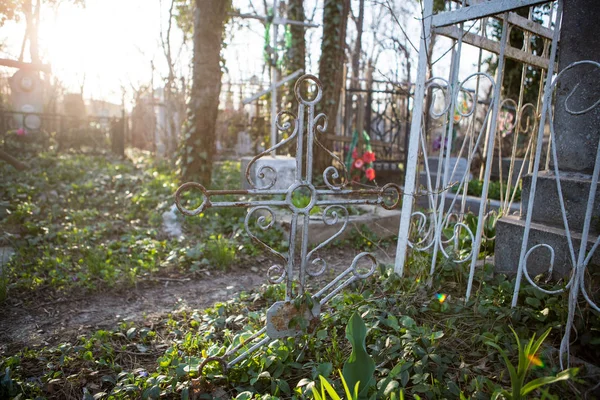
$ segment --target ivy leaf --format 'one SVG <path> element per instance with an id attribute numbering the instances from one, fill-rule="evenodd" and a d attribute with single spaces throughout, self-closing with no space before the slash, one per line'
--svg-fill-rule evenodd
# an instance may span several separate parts
<path id="1" fill-rule="evenodd" d="M 531 306 L 535 308 L 540 307 L 541 305 L 541 303 L 539 299 L 535 297 L 527 297 L 525 300 L 526 303 Z"/>
<path id="2" fill-rule="evenodd" d="M 330 362 L 326 362 L 319 364 L 317 368 L 316 368 L 318 375 L 320 375 L 324 377 L 328 377 L 331 373 L 333 369 L 333 364 Z"/>

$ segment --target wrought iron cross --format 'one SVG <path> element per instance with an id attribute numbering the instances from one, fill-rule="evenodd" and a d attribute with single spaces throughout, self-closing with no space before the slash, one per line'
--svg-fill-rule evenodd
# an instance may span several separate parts
<path id="1" fill-rule="evenodd" d="M 305 296 L 306 277 L 315 277 L 323 274 L 327 268 L 327 263 L 323 258 L 317 257 L 316 252 L 330 243 L 344 231 L 349 221 L 349 212 L 345 206 L 370 204 L 379 205 L 388 210 L 396 208 L 400 199 L 400 187 L 392 183 L 382 187 L 358 191 L 346 188 L 347 182 L 344 164 L 318 141 L 316 131 L 323 134 L 327 127 L 327 116 L 322 113 L 315 116 L 315 105 L 322 99 L 322 85 L 315 76 L 307 74 L 297 80 L 294 91 L 299 104 L 297 116 L 289 111 L 282 111 L 277 116 L 277 128 L 282 131 L 292 131 L 287 138 L 253 158 L 246 168 L 246 179 L 253 189 L 245 190 L 208 190 L 198 183 L 188 182 L 179 187 L 176 193 L 176 205 L 183 214 L 190 216 L 198 215 L 210 207 L 248 207 L 245 222 L 245 228 L 248 235 L 268 249 L 282 263 L 272 266 L 268 271 L 268 278 L 271 283 L 286 283 L 285 300 L 276 302 L 267 310 L 267 325 L 246 340 L 219 357 L 210 357 L 204 360 L 200 367 L 200 376 L 204 366 L 209 362 L 219 362 L 225 370 L 244 359 L 250 354 L 261 347 L 281 338 L 300 335 L 304 330 L 295 322 L 300 317 L 312 328 L 318 323 L 322 306 L 338 292 L 355 281 L 367 278 L 373 274 L 377 264 L 374 256 L 366 251 L 357 255 L 349 267 L 311 297 L 312 301 L 299 305 L 291 300 Z M 250 176 L 251 168 L 258 159 L 266 156 L 266 161 L 272 151 L 296 140 L 296 158 L 295 181 L 286 189 L 272 189 L 277 180 L 277 171 L 267 164 L 258 168 L 256 175 L 267 184 L 259 188 Z M 260 229 L 267 230 L 275 224 L 276 216 L 273 207 L 280 207 L 291 212 L 288 254 L 280 253 L 262 241 L 252 232 L 250 222 L 254 216 Z M 318 206 L 323 208 L 322 219 L 324 224 L 333 225 L 343 220 L 342 227 L 332 236 L 309 251 L 310 210 Z M 335 165 L 327 167 L 323 173 L 325 188 L 317 188 L 313 183 L 313 152 L 315 145 L 327 152 L 344 171 L 342 175 Z M 191 211 L 181 204 L 181 193 L 194 188 L 202 193 L 202 204 Z M 308 192 L 310 200 L 306 207 L 298 208 L 292 201 L 294 194 L 300 192 Z M 317 87 L 313 100 L 302 97 L 301 87 L 311 81 Z M 212 196 L 239 195 L 240 201 L 211 201 Z M 364 258 L 370 261 L 370 268 L 362 273 L 357 264 Z M 290 117 L 291 121 L 281 122 L 284 115 Z M 384 200 L 391 195 L 393 205 Z M 236 357 L 236 355 L 244 346 L 246 351 Z M 304 147 L 306 134 L 306 150 Z"/>

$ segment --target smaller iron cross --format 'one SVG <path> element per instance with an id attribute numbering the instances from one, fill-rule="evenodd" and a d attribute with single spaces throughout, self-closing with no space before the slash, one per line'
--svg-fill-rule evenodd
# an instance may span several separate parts
<path id="1" fill-rule="evenodd" d="M 296 323 L 299 318 L 307 322 L 308 327 L 313 329 L 318 322 L 322 306 L 338 292 L 355 281 L 368 278 L 374 273 L 377 263 L 373 255 L 366 252 L 358 254 L 347 269 L 305 302 L 292 301 L 305 298 L 305 288 L 307 276 L 314 277 L 322 275 L 327 270 L 327 262 L 315 254 L 343 233 L 349 221 L 349 213 L 346 206 L 357 205 L 379 205 L 388 210 L 396 208 L 400 200 L 401 191 L 399 185 L 389 184 L 379 188 L 357 191 L 345 188 L 347 182 L 345 169 L 342 175 L 335 166 L 328 166 L 322 174 L 326 188 L 316 188 L 313 183 L 313 152 L 315 145 L 327 152 L 341 168 L 345 168 L 343 163 L 330 151 L 319 142 L 315 132 L 324 133 L 327 128 L 327 116 L 322 113 L 315 116 L 315 105 L 322 99 L 322 85 L 315 76 L 307 74 L 297 80 L 294 91 L 299 104 L 297 116 L 289 111 L 282 111 L 277 116 L 277 129 L 290 134 L 287 138 L 254 157 L 246 168 L 246 179 L 253 189 L 245 190 L 208 190 L 199 183 L 189 182 L 179 187 L 176 193 L 176 206 L 186 216 L 197 216 L 209 207 L 243 207 L 248 209 L 245 221 L 245 229 L 249 236 L 262 245 L 282 263 L 269 267 L 268 278 L 272 284 L 286 282 L 285 300 L 274 303 L 267 312 L 267 322 L 265 327 L 220 357 L 210 357 L 204 360 L 200 367 L 200 377 L 205 364 L 213 361 L 220 362 L 225 370 L 242 360 L 259 348 L 281 338 L 297 336 L 307 329 Z M 274 150 L 296 140 L 296 158 L 295 181 L 286 189 L 272 189 L 277 179 L 277 171 L 269 165 L 263 165 L 256 171 L 259 178 L 268 183 L 260 188 L 250 177 L 251 168 L 257 160 L 270 154 Z M 252 232 L 250 222 L 254 217 L 259 228 L 266 231 L 277 221 L 273 207 L 288 209 L 291 213 L 291 221 L 288 254 L 280 253 L 262 241 Z M 309 251 L 308 247 L 310 211 L 315 207 L 323 208 L 322 219 L 325 225 L 334 225 L 343 220 L 341 228 L 332 236 Z M 199 191 L 202 197 L 202 203 L 195 209 L 186 209 L 181 203 L 182 192 L 191 189 Z M 310 202 L 300 209 L 291 200 L 297 192 L 309 193 Z M 310 100 L 302 97 L 301 88 L 311 81 L 317 87 L 314 99 Z M 239 201 L 211 201 L 212 196 L 232 195 L 241 196 Z M 357 264 L 364 258 L 370 262 L 370 269 L 362 273 Z M 393 204 L 386 203 L 385 198 L 391 195 Z M 243 346 L 245 350 L 240 356 L 234 357 Z M 288 116 L 291 121 L 282 122 L 282 116 Z M 295 292 L 293 282 L 298 283 Z M 306 166 L 302 159 L 305 153 Z M 306 130 L 306 150 L 304 148 Z"/>

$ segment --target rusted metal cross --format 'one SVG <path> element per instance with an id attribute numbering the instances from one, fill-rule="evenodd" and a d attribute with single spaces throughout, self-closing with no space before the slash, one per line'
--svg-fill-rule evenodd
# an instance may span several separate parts
<path id="1" fill-rule="evenodd" d="M 278 339 L 301 334 L 307 326 L 314 327 L 318 322 L 322 306 L 338 292 L 355 281 L 368 278 L 374 273 L 377 262 L 372 254 L 364 252 L 357 255 L 349 267 L 305 302 L 291 301 L 308 297 L 305 289 L 307 277 L 315 277 L 323 274 L 327 268 L 327 262 L 317 255 L 317 251 L 328 245 L 344 231 L 349 221 L 349 212 L 345 206 L 370 204 L 379 205 L 388 210 L 396 208 L 400 199 L 400 187 L 394 184 L 366 190 L 346 189 L 347 182 L 345 169 L 341 174 L 335 165 L 329 166 L 323 173 L 324 188 L 317 188 L 313 183 L 313 149 L 318 146 L 329 154 L 340 168 L 344 168 L 344 164 L 318 141 L 315 132 L 324 133 L 327 128 L 327 116 L 322 113 L 315 116 L 315 105 L 322 99 L 322 85 L 315 76 L 307 74 L 298 79 L 295 86 L 295 94 L 299 103 L 297 116 L 289 111 L 281 111 L 277 117 L 277 128 L 290 134 L 287 138 L 253 158 L 246 168 L 246 179 L 253 189 L 245 190 L 208 190 L 198 183 L 191 182 L 183 184 L 176 192 L 176 205 L 183 214 L 190 216 L 198 215 L 210 207 L 246 207 L 245 229 L 248 235 L 268 249 L 281 263 L 272 266 L 268 271 L 268 278 L 271 283 L 286 283 L 285 299 L 274 303 L 267 312 L 267 322 L 265 327 L 221 356 L 206 358 L 200 366 L 200 375 L 207 362 L 220 362 L 224 370 L 244 359 L 255 350 Z M 272 151 L 296 140 L 295 181 L 286 189 L 273 189 L 277 179 L 277 171 L 267 164 L 257 168 L 256 175 L 267 184 L 259 188 L 250 176 L 251 168 L 259 158 L 265 157 L 267 163 Z M 291 211 L 291 217 L 288 252 L 284 254 L 270 247 L 252 232 L 250 221 L 256 218 L 256 226 L 263 230 L 269 229 L 277 221 L 273 206 Z M 342 222 L 341 228 L 333 235 L 309 251 L 310 212 L 317 206 L 323 209 L 322 218 L 324 225 L 334 225 Z M 186 190 L 198 190 L 202 197 L 202 203 L 196 208 L 191 210 L 182 206 L 181 195 Z M 313 100 L 304 98 L 301 89 L 311 82 L 315 86 Z M 211 201 L 212 196 L 235 195 L 241 196 L 238 201 Z M 310 200 L 304 207 L 299 207 L 291 200 L 300 193 Z M 361 269 L 357 266 L 363 258 L 370 262 L 370 269 Z M 307 323 L 303 327 L 296 323 L 299 317 Z M 290 119 L 282 123 L 284 115 Z M 244 351 L 237 355 L 243 346 Z"/>

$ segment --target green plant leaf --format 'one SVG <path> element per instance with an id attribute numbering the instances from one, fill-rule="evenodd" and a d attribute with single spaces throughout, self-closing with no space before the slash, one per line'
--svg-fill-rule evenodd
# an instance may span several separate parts
<path id="1" fill-rule="evenodd" d="M 312 388 L 313 395 L 315 400 L 325 400 L 323 396 L 321 396 L 321 395 L 314 385 Z"/>
<path id="2" fill-rule="evenodd" d="M 341 400 L 341 398 L 335 391 L 335 390 L 326 378 L 319 376 L 322 387 L 322 390 L 324 387 L 324 389 L 331 398 L 333 400 Z M 323 399 L 325 399 L 324 392 L 323 394 Z"/>
<path id="3" fill-rule="evenodd" d="M 525 300 L 525 302 L 535 308 L 537 308 L 541 306 L 541 301 L 538 299 L 534 297 L 527 297 Z"/>
<path id="4" fill-rule="evenodd" d="M 511 393 L 504 390 L 496 390 L 492 396 L 492 399 L 497 399 L 501 395 L 508 399 L 522 399 L 530 392 L 542 386 L 563 380 L 567 380 L 573 377 L 577 372 L 576 368 L 563 371 L 555 376 L 542 377 L 525 384 L 525 380 L 532 362 L 535 355 L 550 332 L 551 328 L 548 328 L 536 341 L 536 334 L 532 336 L 525 346 L 522 345 L 519 337 L 514 329 L 510 327 L 517 343 L 518 357 L 518 365 L 516 369 L 509 359 L 506 352 L 495 343 L 487 341 L 485 343 L 494 348 L 500 353 L 509 371 L 511 382 Z"/>
<path id="5" fill-rule="evenodd" d="M 400 386 L 399 382 L 395 380 L 393 380 L 388 383 L 387 384 L 384 390 L 383 395 L 384 393 L 384 398 L 389 398 L 394 391 Z"/>
<path id="6" fill-rule="evenodd" d="M 348 400 L 353 399 L 351 400 L 356 400 L 358 397 L 358 382 L 355 386 L 354 389 L 354 393 L 351 393 L 342 373 L 338 370 L 339 376 L 340 374 L 341 379 L 344 389 L 344 391 L 346 395 Z"/>
<path id="7" fill-rule="evenodd" d="M 517 371 L 514 366 L 510 361 L 508 357 L 506 352 L 495 343 L 487 341 L 485 343 L 490 346 L 494 348 L 499 352 L 505 363 L 509 372 L 510 378 L 513 385 L 513 390 L 515 385 L 519 378 L 518 379 Z"/>
<path id="8" fill-rule="evenodd" d="M 320 364 L 319 364 L 316 369 L 317 373 L 322 376 L 324 377 L 328 377 L 331 373 L 333 368 L 333 364 L 330 362 L 325 362 Z"/>
<path id="9" fill-rule="evenodd" d="M 343 370 L 343 375 L 349 387 L 354 387 L 359 382 L 359 397 L 365 397 L 373 377 L 375 369 L 375 363 L 368 354 L 366 348 L 366 339 L 367 329 L 361 317 L 355 312 L 351 317 L 346 328 L 346 336 L 352 346 L 352 351 L 348 360 L 344 363 Z"/>
<path id="10" fill-rule="evenodd" d="M 502 398 L 503 397 L 507 400 L 512 400 L 512 396 L 505 390 L 499 389 L 492 394 L 491 399 L 492 400 L 497 400 Z M 461 395 L 461 399 L 463 398 Z"/>
<path id="11" fill-rule="evenodd" d="M 238 394 L 235 399 L 238 400 L 248 400 L 252 399 L 253 395 L 252 392 L 248 391 L 245 391 Z M 316 396 L 315 397 L 316 399 Z"/>
<path id="12" fill-rule="evenodd" d="M 406 387 L 409 381 L 410 377 L 408 370 L 405 370 L 400 373 L 401 381 L 401 383 L 403 387 Z"/>
<path id="13" fill-rule="evenodd" d="M 410 317 L 405 315 L 401 317 L 400 321 L 403 326 L 407 328 L 412 328 L 416 327 L 416 322 Z"/>
<path id="14" fill-rule="evenodd" d="M 542 386 L 546 385 L 560 381 L 567 380 L 573 378 L 577 374 L 578 370 L 577 368 L 571 368 L 566 370 L 562 371 L 555 376 L 543 377 L 535 379 L 531 381 L 522 387 L 521 392 L 521 396 L 525 396 L 530 392 Z"/>

